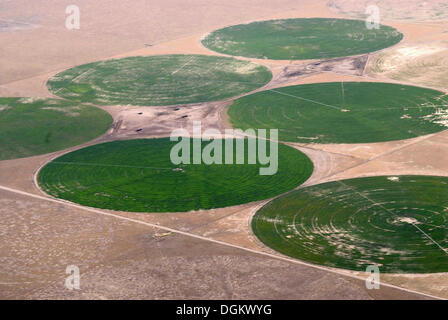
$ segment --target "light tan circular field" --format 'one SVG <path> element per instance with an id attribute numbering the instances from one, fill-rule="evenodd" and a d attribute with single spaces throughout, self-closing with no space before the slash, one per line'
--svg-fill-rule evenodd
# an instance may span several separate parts
<path id="1" fill-rule="evenodd" d="M 434 41 L 423 43 L 411 43 L 400 45 L 392 49 L 385 51 L 370 59 L 367 66 L 368 74 L 372 76 L 377 77 L 392 79 L 397 81 L 406 82 L 419 85 L 444 89 L 448 89 L 448 41 Z"/>

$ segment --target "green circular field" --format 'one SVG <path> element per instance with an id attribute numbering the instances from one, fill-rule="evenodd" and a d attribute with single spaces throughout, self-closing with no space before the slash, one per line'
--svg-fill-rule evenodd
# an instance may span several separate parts
<path id="1" fill-rule="evenodd" d="M 0 160 L 20 158 L 53 152 L 75 146 L 84 143 L 97 137 L 106 132 L 112 122 L 112 117 L 106 112 L 101 109 L 68 101 L 55 99 L 21 98 L 0 98 Z"/>
<path id="2" fill-rule="evenodd" d="M 259 168 L 268 166 L 256 164 L 232 164 L 186 164 L 174 165 L 170 159 L 170 151 L 177 142 L 171 142 L 169 138 L 161 139 L 145 139 L 111 142 L 88 147 L 62 156 L 44 166 L 38 176 L 38 181 L 43 190 L 53 196 L 91 207 L 134 212 L 183 212 L 192 210 L 218 208 L 241 204 L 272 197 L 290 190 L 302 184 L 311 174 L 313 170 L 312 162 L 300 151 L 280 144 L 278 150 L 278 173 L 270 176 L 259 174 Z M 245 160 L 248 153 L 247 140 L 245 140 Z M 204 142 L 202 151 L 209 142 Z"/>
<path id="3" fill-rule="evenodd" d="M 404 36 L 394 28 L 387 26 L 381 25 L 379 29 L 367 29 L 365 21 L 340 19 L 316 18 L 273 20 L 256 22 L 228 27 L 214 31 L 201 41 L 204 46 L 214 51 L 235 56 L 241 56 L 253 58 L 283 60 L 318 59 L 324 59 L 362 54 L 375 51 L 389 47 L 401 41 Z"/>
<path id="4" fill-rule="evenodd" d="M 297 190 L 274 200 L 258 211 L 252 221 L 252 228 L 257 237 L 268 246 L 286 255 L 313 263 L 333 267 L 362 271 L 366 271 L 367 266 L 374 264 L 379 266 L 381 272 L 390 273 L 431 273 L 448 272 L 448 178 L 424 176 L 398 176 L 396 177 L 379 177 L 356 179 L 327 183 Z"/>
<path id="5" fill-rule="evenodd" d="M 60 97 L 83 102 L 89 102 L 101 105 L 116 105 L 123 104 L 149 106 L 171 105 L 215 101 L 231 97 L 254 90 L 268 83 L 272 79 L 272 74 L 267 68 L 250 62 L 238 60 L 232 58 L 201 55 L 161 55 L 159 56 L 134 57 L 97 62 L 79 66 L 62 72 L 51 78 L 48 82 L 49 90 Z"/>
<path id="6" fill-rule="evenodd" d="M 237 99 L 229 108 L 228 113 L 232 125 L 236 128 L 279 128 L 279 140 L 286 141 L 308 143 L 365 143 L 398 140 L 410 138 L 446 130 L 448 126 L 448 96 L 441 92 L 418 87 L 383 83 L 351 82 L 344 83 L 334 82 L 285 87 L 264 91 Z"/>

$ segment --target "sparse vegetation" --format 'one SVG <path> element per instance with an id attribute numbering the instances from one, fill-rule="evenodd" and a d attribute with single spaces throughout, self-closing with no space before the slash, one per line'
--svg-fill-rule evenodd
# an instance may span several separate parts
<path id="1" fill-rule="evenodd" d="M 369 61 L 366 70 L 370 76 L 382 78 L 387 78 L 408 83 L 430 87 L 444 89 L 448 89 L 448 42 L 444 41 L 432 41 L 428 43 L 414 43 L 399 46 L 372 57 Z"/>
<path id="2" fill-rule="evenodd" d="M 448 3 L 444 0 L 428 0 L 424 1 L 410 0 L 391 1 L 389 0 L 330 0 L 327 5 L 334 11 L 343 16 L 362 19 L 367 18 L 366 9 L 368 6 L 375 5 L 379 8 L 382 20 L 389 20 L 416 21 L 422 22 L 427 21 L 431 22 L 438 21 L 442 21 L 448 19 Z"/>

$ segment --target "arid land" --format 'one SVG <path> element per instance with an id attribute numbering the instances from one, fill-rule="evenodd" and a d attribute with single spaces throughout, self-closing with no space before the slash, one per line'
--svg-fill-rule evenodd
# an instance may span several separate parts
<path id="1" fill-rule="evenodd" d="M 252 215 L 265 201 L 228 208 L 196 212 L 161 214 L 138 214 L 86 208 L 51 198 L 41 192 L 35 182 L 35 176 L 40 167 L 58 155 L 86 145 L 50 154 L 0 162 L 1 239 L 0 252 L 0 298 L 7 299 L 102 299 L 106 298 L 129 299 L 409 299 L 448 298 L 448 278 L 446 274 L 410 275 L 381 275 L 383 284 L 380 290 L 366 290 L 363 274 L 311 265 L 282 256 L 261 244 L 253 235 L 249 225 Z M 65 27 L 65 11 L 68 1 L 15 1 L 0 1 L 0 55 L 0 96 L 52 97 L 45 86 L 49 77 L 69 67 L 93 61 L 126 56 L 180 53 L 216 54 L 201 46 L 200 39 L 210 31 L 224 26 L 258 20 L 298 17 L 341 17 L 327 6 L 327 1 L 233 1 L 196 1 L 189 3 L 177 0 L 157 1 L 79 1 L 81 12 L 81 30 L 69 32 Z M 448 130 L 439 133 L 407 140 L 382 143 L 341 145 L 291 144 L 311 157 L 315 166 L 315 172 L 305 185 L 363 176 L 413 174 L 448 176 Z M 436 70 L 419 78 L 396 78 L 389 64 L 382 64 L 381 74 L 375 68 L 378 57 L 393 55 L 403 47 L 419 48 L 448 41 L 444 22 L 388 21 L 382 22 L 395 27 L 405 34 L 404 40 L 396 46 L 371 54 L 327 61 L 281 61 L 253 60 L 271 68 L 275 78 L 264 89 L 296 84 L 335 81 L 375 81 L 411 84 L 434 88 L 448 92 L 448 82 L 434 83 L 427 78 L 437 77 Z M 201 120 L 204 129 L 212 127 L 222 129 L 229 127 L 225 111 L 233 99 L 224 101 L 184 106 L 154 107 L 100 106 L 114 117 L 114 125 L 106 134 L 85 145 L 111 140 L 168 136 L 173 129 L 191 126 L 192 120 Z M 81 272 L 81 291 L 69 291 L 64 287 L 66 265 L 79 265 Z M 426 50 L 414 49 L 412 59 L 420 59 Z"/>

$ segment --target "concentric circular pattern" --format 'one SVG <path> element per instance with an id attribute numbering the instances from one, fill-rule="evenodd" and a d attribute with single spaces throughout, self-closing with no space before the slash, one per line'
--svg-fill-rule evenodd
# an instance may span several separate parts
<path id="1" fill-rule="evenodd" d="M 137 212 L 182 212 L 192 210 L 218 208 L 241 204 L 272 197 L 290 190 L 304 182 L 311 174 L 314 168 L 311 162 L 301 151 L 282 145 L 278 145 L 278 172 L 273 175 L 260 175 L 259 168 L 269 165 L 247 164 L 248 155 L 247 140 L 245 144 L 245 164 L 202 164 L 176 165 L 171 162 L 170 155 L 172 148 L 177 142 L 171 142 L 169 138 L 163 139 L 144 139 L 124 141 L 116 141 L 93 146 L 64 155 L 47 164 L 39 173 L 38 180 L 44 191 L 56 197 L 68 200 L 88 206 L 115 210 Z M 204 153 L 209 142 L 203 142 Z M 224 141 L 219 139 L 214 142 L 220 142 L 225 146 Z M 191 150 L 191 164 L 193 155 Z M 268 144 L 268 155 L 270 149 Z"/>
<path id="2" fill-rule="evenodd" d="M 112 122 L 112 117 L 106 112 L 98 108 L 84 105 L 74 102 L 56 99 L 28 98 L 0 98 L 0 160 L 20 158 L 53 152 L 84 143 L 97 137 L 106 132 Z"/>
<path id="3" fill-rule="evenodd" d="M 208 35 L 202 42 L 204 46 L 214 51 L 230 55 L 264 59 L 288 60 L 334 58 L 371 52 L 386 48 L 401 41 L 403 35 L 394 28 L 382 25 L 377 29 L 370 29 L 366 27 L 365 21 L 321 18 L 291 19 L 263 21 L 233 26 L 217 30 Z"/>
<path id="4" fill-rule="evenodd" d="M 364 19 L 370 15 L 373 11 L 367 14 L 366 13 L 366 9 L 370 6 L 374 5 L 379 8 L 380 18 L 384 20 L 422 21 L 428 21 L 430 22 L 448 20 L 448 4 L 446 0 L 428 0 L 424 1 L 418 0 L 401 0 L 397 1 L 383 0 L 332 0 L 328 2 L 328 6 L 333 10 L 339 14 L 348 17 Z"/>
<path id="5" fill-rule="evenodd" d="M 240 98 L 231 105 L 228 112 L 232 125 L 237 128 L 279 128 L 279 140 L 286 141 L 309 143 L 365 143 L 398 140 L 411 138 L 444 130 L 448 127 L 448 96 L 438 91 L 417 87 L 383 83 L 351 82 L 345 83 L 335 82 L 285 87 L 261 92 Z"/>
<path id="6" fill-rule="evenodd" d="M 252 220 L 252 227 L 258 238 L 268 246 L 286 255 L 313 263 L 332 267 L 363 271 L 371 264 L 379 265 L 381 273 L 428 273 L 448 271 L 448 178 L 423 176 L 400 176 L 398 177 L 379 177 L 356 179 L 328 183 L 298 190 L 276 199 L 258 211 Z"/>
<path id="7" fill-rule="evenodd" d="M 250 62 L 237 60 L 232 58 L 200 55 L 164 55 L 160 56 L 134 57 L 92 63 L 76 67 L 65 71 L 51 78 L 48 82 L 49 90 L 61 97 L 78 101 L 95 103 L 101 105 L 111 105 L 124 104 L 150 106 L 170 105 L 188 103 L 193 103 L 220 100 L 248 92 L 263 86 L 271 80 L 272 74 L 267 68 Z"/>
<path id="8" fill-rule="evenodd" d="M 365 71 L 371 76 L 381 78 L 386 78 L 418 85 L 436 88 L 448 88 L 448 41 L 432 41 L 426 43 L 418 42 L 403 44 L 382 52 L 370 58 Z"/>

